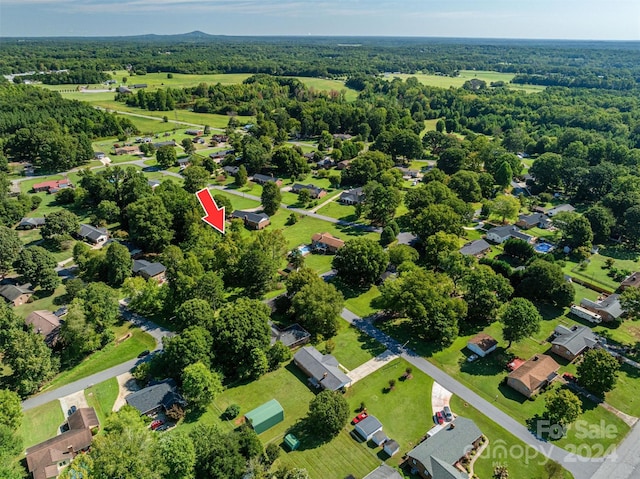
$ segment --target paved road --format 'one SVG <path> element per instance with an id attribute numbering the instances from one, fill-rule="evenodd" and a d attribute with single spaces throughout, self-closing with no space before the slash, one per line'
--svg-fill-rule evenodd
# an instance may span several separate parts
<path id="1" fill-rule="evenodd" d="M 375 327 L 370 320 L 361 318 L 345 308 L 342 312 L 343 318 L 384 345 L 390 350 L 397 354 L 428 375 L 446 389 L 450 391 L 477 409 L 521 440 L 546 456 L 558 462 L 573 474 L 576 479 L 590 479 L 603 462 L 603 458 L 591 460 L 568 452 L 558 447 L 536 438 L 527 428 L 462 384 L 411 350 L 403 347 L 399 342 L 391 338 Z M 617 476 L 612 476 L 607 479 L 617 479 Z M 629 457 L 634 455 L 629 451 Z"/>
<path id="2" fill-rule="evenodd" d="M 150 359 L 151 355 L 143 359 L 135 358 L 108 369 L 53 390 L 32 397 L 22 402 L 22 409 L 25 411 L 83 390 L 93 385 L 128 372 L 138 364 Z M 162 338 L 171 336 L 175 334 L 142 317 L 131 312 L 125 308 L 126 303 L 121 301 L 120 312 L 123 317 L 149 334 L 156 340 L 156 348 L 154 354 L 163 349 Z"/>

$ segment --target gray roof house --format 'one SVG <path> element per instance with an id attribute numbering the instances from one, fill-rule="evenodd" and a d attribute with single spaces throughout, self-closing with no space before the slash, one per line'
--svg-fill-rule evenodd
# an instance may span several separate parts
<path id="1" fill-rule="evenodd" d="M 175 382 L 171 379 L 168 379 L 140 390 L 128 395 L 125 399 L 127 404 L 137 409 L 141 415 L 150 415 L 163 409 L 166 410 L 171 408 L 174 404 L 178 404 L 184 406 L 185 402 L 178 392 Z"/>
<path id="2" fill-rule="evenodd" d="M 465 244 L 459 251 L 462 255 L 477 256 L 481 256 L 492 250 L 491 249 L 491 245 L 484 239 L 478 239 Z"/>
<path id="3" fill-rule="evenodd" d="M 42 226 L 46 223 L 46 219 L 44 217 L 40 218 L 28 217 L 24 217 L 17 226 L 18 229 L 30 229 L 37 228 Z"/>
<path id="4" fill-rule="evenodd" d="M 235 166 L 224 166 L 223 169 L 224 172 L 231 175 L 235 175 L 238 173 L 239 169 L 239 167 Z"/>
<path id="5" fill-rule="evenodd" d="M 339 364 L 336 358 L 330 355 L 324 355 L 312 346 L 305 346 L 298 351 L 294 356 L 294 362 L 309 378 L 309 382 L 317 388 L 321 388 L 334 391 L 349 386 L 352 380 L 339 368 Z"/>
<path id="6" fill-rule="evenodd" d="M 555 207 L 546 210 L 546 215 L 550 217 L 552 217 L 561 212 L 571 212 L 575 211 L 575 209 L 572 205 L 568 204 L 562 204 Z"/>
<path id="7" fill-rule="evenodd" d="M 91 225 L 85 224 L 81 224 L 79 230 L 77 234 L 80 238 L 91 243 L 96 244 L 105 242 L 108 238 L 108 232 L 106 228 L 98 228 Z"/>
<path id="8" fill-rule="evenodd" d="M 500 244 L 511 238 L 519 239 L 525 241 L 529 243 L 533 240 L 533 237 L 523 232 L 515 226 L 511 225 L 505 225 L 488 230 L 486 236 L 487 239 L 496 243 Z"/>
<path id="9" fill-rule="evenodd" d="M 363 201 L 364 197 L 363 187 L 359 187 L 344 191 L 340 194 L 339 201 L 344 204 L 351 205 L 358 204 Z"/>
<path id="10" fill-rule="evenodd" d="M 559 324 L 554 331 L 556 337 L 552 342 L 552 352 L 559 355 L 564 358 L 572 361 L 577 357 L 587 350 L 596 347 L 599 342 L 590 327 L 574 325 L 571 329 Z"/>
<path id="11" fill-rule="evenodd" d="M 161 283 L 164 279 L 164 275 L 166 271 L 166 267 L 162 264 L 158 262 L 151 263 L 151 262 L 144 260 L 134 260 L 132 269 L 133 273 L 141 276 L 148 280 L 152 278 L 157 280 Z"/>
<path id="12" fill-rule="evenodd" d="M 327 191 L 324 189 L 316 186 L 312 184 L 302 185 L 304 184 L 294 183 L 291 188 L 291 192 L 296 193 L 296 194 L 305 189 L 309 191 L 311 198 L 321 198 L 327 194 Z"/>
<path id="13" fill-rule="evenodd" d="M 289 348 L 294 348 L 303 344 L 306 344 L 310 339 L 310 333 L 297 323 L 291 325 L 283 329 L 282 329 L 272 322 L 269 322 L 271 335 L 270 344 L 273 345 L 278 341 L 279 341 Z"/>
<path id="14" fill-rule="evenodd" d="M 396 470 L 389 466 L 385 464 L 381 464 L 380 466 L 370 473 L 363 478 L 366 479 L 402 479 L 402 475 Z"/>
<path id="15" fill-rule="evenodd" d="M 599 301 L 593 301 L 583 298 L 580 303 L 580 306 L 598 314 L 601 316 L 603 321 L 611 321 L 616 320 L 622 316 L 625 312 L 620 303 L 618 294 L 613 294 Z"/>
<path id="16" fill-rule="evenodd" d="M 381 422 L 373 415 L 369 415 L 363 419 L 355 425 L 355 430 L 358 435 L 363 439 L 367 441 L 373 438 L 378 432 L 382 431 L 383 426 Z"/>
<path id="17" fill-rule="evenodd" d="M 434 479 L 468 479 L 468 474 L 455 466 L 462 458 L 468 455 L 470 451 L 478 446 L 482 437 L 482 432 L 472 420 L 459 417 L 447 427 L 441 429 L 407 453 L 406 463 L 410 466 L 413 473 L 418 473 L 423 477 L 430 477 Z"/>
<path id="18" fill-rule="evenodd" d="M 7 284 L 0 287 L 0 295 L 8 302 L 15 306 L 19 306 L 26 303 L 29 299 L 34 293 L 34 291 L 30 289 L 30 285 L 19 285 Z"/>
<path id="19" fill-rule="evenodd" d="M 270 175 L 258 174 L 254 174 L 252 178 L 254 182 L 262 185 L 269 182 L 273 182 L 277 184 L 275 185 L 281 186 L 282 184 L 282 180 L 281 178 L 277 178 Z"/>
<path id="20" fill-rule="evenodd" d="M 524 229 L 529 229 L 534 227 L 547 228 L 551 225 L 551 221 L 549 217 L 542 213 L 532 213 L 534 214 L 527 215 L 523 214 L 519 216 L 516 225 Z"/>

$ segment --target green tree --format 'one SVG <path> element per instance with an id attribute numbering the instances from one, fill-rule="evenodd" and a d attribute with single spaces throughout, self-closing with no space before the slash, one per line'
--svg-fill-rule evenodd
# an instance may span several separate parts
<path id="1" fill-rule="evenodd" d="M 408 245 L 401 244 L 389 248 L 388 252 L 389 258 L 389 262 L 393 265 L 397 267 L 406 262 L 414 263 L 418 260 L 419 256 L 418 251 L 414 248 Z"/>
<path id="2" fill-rule="evenodd" d="M 411 224 L 412 232 L 420 238 L 427 238 L 440 232 L 459 236 L 462 232 L 463 218 L 449 206 L 445 204 L 432 204 L 419 211 L 417 215 L 413 217 Z"/>
<path id="3" fill-rule="evenodd" d="M 456 147 L 445 149 L 441 154 L 437 162 L 438 168 L 446 173 L 451 175 L 462 169 L 463 169 L 467 156 L 466 150 Z"/>
<path id="4" fill-rule="evenodd" d="M 311 195 L 309 190 L 307 189 L 302 189 L 298 194 L 298 203 L 306 207 L 311 200 Z"/>
<path id="5" fill-rule="evenodd" d="M 156 252 L 160 251 L 169 244 L 174 234 L 171 228 L 173 218 L 162 202 L 153 197 L 145 197 L 129 205 L 126 209 L 126 213 L 129 221 L 130 229 L 129 231 L 131 239 L 137 243 L 146 247 L 149 251 Z"/>
<path id="6" fill-rule="evenodd" d="M 114 325 L 118 317 L 119 311 L 118 292 L 104 283 L 96 282 L 94 283 L 89 283 L 85 289 L 78 296 L 84 303 L 83 308 L 88 323 L 95 325 L 96 329 L 99 333 L 105 332 L 110 326 Z"/>
<path id="7" fill-rule="evenodd" d="M 248 176 L 246 168 L 243 164 L 239 166 L 238 171 L 235 176 L 235 185 L 239 187 L 242 187 L 246 185 Z"/>
<path id="8" fill-rule="evenodd" d="M 57 372 L 58 363 L 52 356 L 52 351 L 44 342 L 41 336 L 30 332 L 16 330 L 11 333 L 10 339 L 6 342 L 3 354 L 3 362 L 11 368 L 12 374 L 6 381 L 10 388 L 22 396 L 26 396 L 37 391 L 40 386 Z"/>
<path id="9" fill-rule="evenodd" d="M 0 426 L 6 426 L 12 431 L 18 430 L 21 424 L 23 416 L 20 398 L 15 392 L 5 389 L 0 389 Z"/>
<path id="10" fill-rule="evenodd" d="M 164 169 L 167 169 L 173 166 L 177 161 L 177 155 L 174 147 L 170 145 L 166 145 L 159 148 L 156 153 L 156 159 L 159 166 Z"/>
<path id="11" fill-rule="evenodd" d="M 281 200 L 282 200 L 280 190 L 275 182 L 268 182 L 263 186 L 263 190 L 261 196 L 261 200 L 264 212 L 270 216 L 274 215 L 278 210 L 280 206 Z"/>
<path id="12" fill-rule="evenodd" d="M 322 337 L 326 339 L 336 335 L 340 324 L 340 314 L 344 306 L 344 296 L 332 285 L 321 280 L 304 286 L 293 296 L 290 311 L 297 320 L 309 333 L 315 337 Z"/>
<path id="13" fill-rule="evenodd" d="M 3 277 L 10 271 L 13 264 L 22 248 L 22 244 L 17 233 L 13 230 L 4 226 L 0 226 L 0 276 Z"/>
<path id="14" fill-rule="evenodd" d="M 640 244 L 640 205 L 636 205 L 627 209 L 624 214 L 624 226 L 626 235 L 628 240 L 634 245 Z"/>
<path id="15" fill-rule="evenodd" d="M 365 185 L 363 190 L 364 194 L 364 200 L 360 203 L 361 210 L 365 217 L 371 221 L 374 225 L 385 226 L 394 218 L 396 210 L 401 202 L 401 197 L 400 192 L 397 188 L 384 186 L 376 181 L 371 181 Z"/>
<path id="16" fill-rule="evenodd" d="M 631 318 L 636 319 L 640 318 L 640 288 L 632 287 L 628 287 L 620 296 L 620 303 L 622 308 Z"/>
<path id="17" fill-rule="evenodd" d="M 183 171 L 184 183 L 184 188 L 187 192 L 191 193 L 195 193 L 205 187 L 210 177 L 209 172 L 204 168 L 200 166 L 190 166 Z"/>
<path id="18" fill-rule="evenodd" d="M 510 164 L 506 162 L 502 162 L 496 171 L 494 176 L 496 184 L 500 185 L 503 189 L 508 187 L 512 181 L 513 175 L 513 171 Z"/>
<path id="19" fill-rule="evenodd" d="M 269 370 L 273 371 L 279 368 L 281 364 L 291 359 L 293 355 L 290 349 L 286 346 L 280 341 L 276 341 L 269 349 L 267 352 L 267 356 L 269 364 Z"/>
<path id="20" fill-rule="evenodd" d="M 503 306 L 498 316 L 503 325 L 503 336 L 505 340 L 509 342 L 508 349 L 514 341 L 518 342 L 538 332 L 541 326 L 542 318 L 535 305 L 525 298 L 515 298 Z"/>
<path id="21" fill-rule="evenodd" d="M 553 189 L 561 185 L 563 172 L 563 160 L 560 154 L 553 153 L 544 153 L 539 156 L 529 170 L 530 174 L 535 177 L 536 184 L 540 186 L 542 190 Z"/>
<path id="22" fill-rule="evenodd" d="M 515 238 L 510 238 L 503 243 L 503 247 L 505 254 L 519 259 L 525 263 L 535 255 L 535 251 L 532 245 L 526 241 Z"/>
<path id="23" fill-rule="evenodd" d="M 114 287 L 120 287 L 125 280 L 131 276 L 133 262 L 127 248 L 123 245 L 117 242 L 113 242 L 106 248 L 106 264 L 107 280 L 108 284 Z"/>
<path id="24" fill-rule="evenodd" d="M 333 260 L 332 265 L 341 279 L 347 283 L 355 285 L 367 286 L 372 284 L 379 280 L 381 274 L 385 271 L 388 261 L 388 255 L 378 243 L 372 240 L 361 238 L 356 238 L 346 242 L 343 248 L 339 249 Z"/>
<path id="25" fill-rule="evenodd" d="M 550 392 L 545 397 L 545 416 L 553 424 L 557 424 L 564 427 L 574 422 L 582 413 L 582 403 L 579 397 L 569 390 L 561 387 Z"/>
<path id="26" fill-rule="evenodd" d="M 572 284 L 565 280 L 564 273 L 562 269 L 559 265 L 540 259 L 532 262 L 526 269 L 522 280 L 517 288 L 517 294 L 535 301 L 550 303 L 560 307 L 565 307 L 570 305 L 573 300 L 575 292 Z"/>
<path id="27" fill-rule="evenodd" d="M 248 248 L 241 256 L 238 264 L 240 273 L 241 286 L 243 286 L 249 297 L 256 298 L 260 297 L 268 291 L 272 286 L 274 277 L 278 270 L 279 262 L 270 257 L 267 252 L 256 248 Z"/>
<path id="28" fill-rule="evenodd" d="M 102 200 L 98 205 L 95 212 L 96 219 L 101 222 L 108 223 L 117 221 L 120 217 L 121 211 L 116 202 L 108 200 Z"/>
<path id="29" fill-rule="evenodd" d="M 621 363 L 604 349 L 599 348 L 597 349 L 592 349 L 583 354 L 583 360 L 578 364 L 577 372 L 578 382 L 588 390 L 598 396 L 603 398 L 605 393 L 612 390 L 616 384 Z"/>
<path id="30" fill-rule="evenodd" d="M 490 202 L 489 207 L 491 213 L 500 216 L 503 224 L 506 218 L 515 218 L 519 211 L 521 206 L 519 200 L 513 196 L 505 195 L 500 195 Z"/>
<path id="31" fill-rule="evenodd" d="M 62 355 L 63 361 L 67 364 L 73 364 L 81 359 L 89 353 L 96 350 L 100 347 L 100 337 L 97 333 L 93 324 L 88 324 L 86 318 L 84 311 L 84 302 L 79 299 L 75 299 L 69 306 L 65 320 L 60 327 L 60 338 L 63 346 Z"/>
<path id="32" fill-rule="evenodd" d="M 464 291 L 464 299 L 468 306 L 467 317 L 473 321 L 480 322 L 491 322 L 495 320 L 499 308 L 503 304 L 510 298 L 513 293 L 513 289 L 508 279 L 501 275 L 494 272 L 489 266 L 483 265 L 478 265 L 466 274 L 463 279 Z"/>
<path id="33" fill-rule="evenodd" d="M 347 423 L 350 411 L 347 401 L 339 392 L 324 390 L 317 395 L 310 403 L 307 419 L 307 423 L 311 430 L 319 437 L 328 440 L 336 436 L 344 428 Z"/>
<path id="34" fill-rule="evenodd" d="M 183 370 L 188 366 L 200 362 L 208 367 L 211 363 L 211 350 L 213 343 L 213 339 L 211 333 L 207 330 L 199 326 L 193 326 L 187 328 L 178 335 L 172 337 L 164 340 L 164 352 L 161 358 L 163 364 L 168 375 L 176 379 L 180 378 Z"/>
<path id="35" fill-rule="evenodd" d="M 78 231 L 79 227 L 79 218 L 73 213 L 67 210 L 60 210 L 49 214 L 46 219 L 45 225 L 41 229 L 41 234 L 44 239 L 51 239 L 62 236 L 68 236 Z"/>
<path id="36" fill-rule="evenodd" d="M 479 202 L 482 198 L 482 190 L 480 186 L 478 173 L 472 171 L 460 170 L 451 176 L 448 185 L 451 190 L 456 193 L 459 198 L 466 202 Z"/>
<path id="37" fill-rule="evenodd" d="M 425 264 L 433 268 L 436 268 L 440 266 L 442 259 L 452 252 L 458 251 L 460 247 L 459 244 L 460 242 L 458 236 L 442 231 L 437 231 L 436 233 L 429 236 L 423 240 L 424 252 L 424 258 Z"/>
<path id="38" fill-rule="evenodd" d="M 46 290 L 52 291 L 60 284 L 60 280 L 54 269 L 57 265 L 55 259 L 51 253 L 39 246 L 32 246 L 22 249 L 19 253 L 15 265 L 16 271 L 23 276 L 25 280 L 35 286 L 39 286 Z"/>
<path id="39" fill-rule="evenodd" d="M 607 241 L 611 235 L 611 232 L 616 223 L 616 219 L 610 209 L 600 205 L 595 205 L 585 211 L 584 216 L 590 223 L 594 238 L 597 243 L 603 243 Z"/>
<path id="40" fill-rule="evenodd" d="M 208 367 L 201 362 L 197 362 L 186 367 L 182 372 L 182 389 L 186 400 L 197 410 L 204 410 L 215 398 L 223 389 L 221 379 L 219 375 L 210 371 Z"/>
<path id="41" fill-rule="evenodd" d="M 181 141 L 181 145 L 185 153 L 189 154 L 189 155 L 195 152 L 195 146 L 193 142 L 190 138 L 183 138 Z"/>
<path id="42" fill-rule="evenodd" d="M 190 431 L 190 436 L 195 446 L 196 458 L 195 472 L 197 478 L 241 478 L 245 472 L 246 459 L 240 452 L 240 446 L 236 433 L 223 434 L 214 426 L 198 424 Z"/>
<path id="43" fill-rule="evenodd" d="M 208 301 L 204 299 L 194 298 L 182 303 L 177 309 L 175 313 L 175 320 L 179 329 L 184 329 L 191 326 L 200 326 L 206 329 L 210 328 L 213 322 L 214 312 Z"/>
<path id="44" fill-rule="evenodd" d="M 194 470 L 196 459 L 195 448 L 191 439 L 187 434 L 181 431 L 177 431 L 170 434 L 163 434 L 158 441 L 157 447 L 159 455 L 162 461 L 167 467 L 167 472 L 164 476 L 165 479 L 195 479 L 195 474 Z"/>

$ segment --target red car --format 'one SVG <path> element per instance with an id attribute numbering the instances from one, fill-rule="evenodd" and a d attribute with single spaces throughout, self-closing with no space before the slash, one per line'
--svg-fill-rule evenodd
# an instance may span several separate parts
<path id="1" fill-rule="evenodd" d="M 154 420 L 151 424 L 150 426 L 151 430 L 155 430 L 161 426 L 163 423 L 164 425 L 164 421 L 160 420 Z"/>
<path id="2" fill-rule="evenodd" d="M 576 378 L 573 374 L 569 373 L 564 373 L 563 376 L 564 379 L 568 381 L 575 382 L 576 382 Z"/>
<path id="3" fill-rule="evenodd" d="M 364 418 L 368 417 L 368 413 L 367 412 L 363 412 L 359 414 L 352 420 L 352 424 L 356 424 L 363 420 Z"/>
<path id="4" fill-rule="evenodd" d="M 444 422 L 444 416 L 441 411 L 437 411 L 435 415 L 436 420 L 438 424 L 443 424 Z"/>

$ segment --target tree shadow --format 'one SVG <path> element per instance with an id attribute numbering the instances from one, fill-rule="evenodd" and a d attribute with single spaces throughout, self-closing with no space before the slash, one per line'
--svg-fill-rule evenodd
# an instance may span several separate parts
<path id="1" fill-rule="evenodd" d="M 302 451 L 313 449 L 320 447 L 333 439 L 330 437 L 325 437 L 318 433 L 318 431 L 313 428 L 306 417 L 300 419 L 290 428 L 284 434 L 292 434 L 299 440 L 300 444 L 297 450 Z"/>

